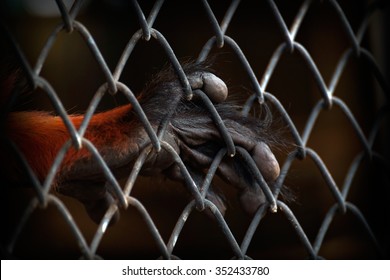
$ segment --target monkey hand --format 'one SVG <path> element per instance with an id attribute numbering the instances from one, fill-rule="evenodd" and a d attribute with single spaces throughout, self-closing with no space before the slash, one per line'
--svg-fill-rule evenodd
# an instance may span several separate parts
<path id="1" fill-rule="evenodd" d="M 273 144 L 272 135 L 268 130 L 270 121 L 241 116 L 236 105 L 226 101 L 228 93 L 225 83 L 203 66 L 198 64 L 188 64 L 184 69 L 193 92 L 195 93 L 191 101 L 186 100 L 182 86 L 173 70 L 168 69 L 159 73 L 140 95 L 139 102 L 153 128 L 159 136 L 162 146 L 160 151 L 151 150 L 142 167 L 141 174 L 147 176 L 162 174 L 171 179 L 181 181 L 185 180 L 185 172 L 175 156 L 179 155 L 182 162 L 198 187 L 202 185 L 206 173 L 216 155 L 223 149 L 227 147 L 226 143 L 228 138 L 232 140 L 232 145 L 238 152 L 233 158 L 230 150 L 223 158 L 216 170 L 217 175 L 229 184 L 237 188 L 241 205 L 247 213 L 252 214 L 266 201 L 266 197 L 260 187 L 264 182 L 271 183 L 279 176 L 279 165 L 269 146 Z M 134 113 L 129 106 L 123 115 L 108 116 L 106 111 L 104 118 L 109 118 L 109 121 L 99 123 L 92 120 L 85 135 L 96 146 L 103 158 L 117 178 L 128 176 L 136 159 L 144 149 L 151 146 L 151 141 L 140 121 L 134 117 Z M 109 205 L 114 201 L 113 197 L 104 185 L 96 182 L 105 180 L 91 159 L 81 158 L 73 162 L 72 168 L 66 169 L 57 188 L 59 192 L 76 198 L 83 203 L 92 219 L 96 222 L 100 221 Z M 223 215 L 226 209 L 224 195 L 210 185 L 205 195 L 207 199 L 214 203 Z M 204 101 L 200 96 L 203 92 L 212 102 L 225 128 L 216 125 L 217 120 L 206 107 Z M 100 133 L 97 141 L 94 133 Z M 225 132 L 229 133 L 227 137 L 221 135 Z M 253 160 L 248 160 L 248 154 Z"/>
<path id="2" fill-rule="evenodd" d="M 228 93 L 227 87 L 222 80 L 201 66 L 191 64 L 184 67 L 184 68 L 192 89 L 195 94 L 193 100 L 187 101 L 181 86 L 172 70 L 167 70 L 161 73 L 146 90 L 141 102 L 146 114 L 153 124 L 158 125 L 165 121 L 166 125 L 159 129 L 164 130 L 162 140 L 169 144 L 178 154 L 197 185 L 201 186 L 208 169 L 221 149 L 226 148 L 228 140 L 223 135 L 223 129 L 219 128 L 217 124 L 218 120 L 213 117 L 210 111 L 206 109 L 205 103 L 199 95 L 203 92 L 212 102 L 238 152 L 236 156 L 226 154 L 216 170 L 219 177 L 239 190 L 239 197 L 242 208 L 249 214 L 253 214 L 259 206 L 266 202 L 266 197 L 260 187 L 264 182 L 271 183 L 275 181 L 279 174 L 280 169 L 277 161 L 269 146 L 273 144 L 275 138 L 268 130 L 270 119 L 262 120 L 251 117 L 243 117 L 238 110 L 237 106 L 226 101 Z M 157 173 L 162 173 L 174 180 L 185 181 L 183 171 L 168 150 L 163 148 L 159 153 L 155 152 L 150 154 L 143 168 L 143 174 L 150 175 Z M 223 194 L 212 186 L 207 189 L 206 198 L 213 202 L 224 215 L 226 208 Z M 248 161 L 248 155 L 253 159 L 252 166 Z M 258 169 L 261 175 L 257 175 L 253 168 Z"/>

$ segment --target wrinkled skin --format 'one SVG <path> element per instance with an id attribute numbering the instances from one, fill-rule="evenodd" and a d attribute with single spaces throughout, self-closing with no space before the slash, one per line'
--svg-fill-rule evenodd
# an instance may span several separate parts
<path id="1" fill-rule="evenodd" d="M 162 134 L 161 140 L 169 144 L 181 158 L 197 185 L 201 185 L 205 175 L 215 155 L 226 146 L 218 130 L 199 97 L 195 95 L 191 101 L 187 100 L 177 76 L 172 69 L 166 69 L 156 76 L 140 95 L 139 102 L 153 128 L 158 134 Z M 187 64 L 184 69 L 193 90 L 200 89 L 210 98 L 223 121 L 236 146 L 244 148 L 251 156 L 266 182 L 272 184 L 279 175 L 279 165 L 269 146 L 274 143 L 272 135 L 268 130 L 269 122 L 254 118 L 241 116 L 236 105 L 226 101 L 228 94 L 227 86 L 205 66 L 198 64 Z M 96 122 L 92 119 L 85 135 L 94 144 L 117 179 L 127 178 L 140 152 L 151 142 L 142 125 L 128 104 L 120 113 L 109 115 L 113 120 Z M 105 186 L 106 179 L 92 156 L 75 154 L 68 158 L 69 165 L 63 164 L 57 175 L 54 186 L 58 192 L 75 198 L 83 203 L 89 215 L 96 223 L 100 222 L 108 207 L 115 199 Z M 225 181 L 239 190 L 239 200 L 242 207 L 248 214 L 253 214 L 259 206 L 266 202 L 265 196 L 241 156 L 238 154 L 233 157 L 225 155 L 217 170 L 217 175 Z M 148 176 L 162 174 L 169 178 L 183 182 L 183 176 L 173 157 L 166 149 L 162 148 L 160 152 L 152 150 L 142 167 L 141 175 Z M 211 185 L 205 197 L 216 205 L 222 214 L 226 212 L 225 200 L 220 192 Z M 77 128 L 76 119 L 81 117 L 70 116 Z M 93 118 L 105 118 L 97 114 Z M 119 217 L 117 213 L 114 221 Z M 166 126 L 161 125 L 167 121 Z"/>
<path id="2" fill-rule="evenodd" d="M 180 83 L 172 70 L 165 70 L 158 75 L 142 94 L 140 103 L 152 125 L 157 128 L 164 119 L 171 113 L 170 120 L 161 139 L 170 144 L 179 155 L 189 170 L 197 185 L 201 185 L 205 173 L 209 167 L 214 157 L 225 144 L 220 134 L 200 100 L 195 95 L 193 101 L 187 101 Z M 200 89 L 213 101 L 233 140 L 235 145 L 242 147 L 250 153 L 265 180 L 271 184 L 279 176 L 279 165 L 269 146 L 272 138 L 268 136 L 267 125 L 255 119 L 242 117 L 232 104 L 224 102 L 228 94 L 227 87 L 223 81 L 198 65 L 187 65 L 185 70 L 193 90 Z M 255 181 L 238 154 L 232 158 L 226 155 L 217 170 L 217 174 L 229 184 L 239 189 L 239 200 L 246 213 L 253 214 L 265 201 L 264 193 L 254 186 Z M 174 180 L 184 181 L 181 172 L 170 153 L 163 149 L 159 153 L 153 152 L 149 156 L 144 165 L 141 174 L 151 176 L 161 173 Z M 109 194 L 105 193 L 104 202 L 97 203 L 97 201 L 86 203 L 87 208 L 95 220 L 99 220 L 106 208 L 101 206 L 110 203 L 111 199 Z M 223 214 L 226 209 L 225 202 L 222 194 L 211 187 L 205 197 L 214 203 Z M 144 132 L 141 141 L 138 137 L 138 147 L 144 147 L 150 141 Z M 89 193 L 87 197 L 91 197 Z"/>

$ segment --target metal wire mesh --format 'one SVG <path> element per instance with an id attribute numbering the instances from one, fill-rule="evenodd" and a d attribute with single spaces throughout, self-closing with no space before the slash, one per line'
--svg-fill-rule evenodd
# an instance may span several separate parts
<path id="1" fill-rule="evenodd" d="M 147 151 L 141 153 L 133 169 L 129 171 L 129 177 L 125 189 L 121 187 L 93 144 L 84 137 L 90 119 L 107 94 L 118 95 L 122 93 L 133 106 L 150 138 L 151 145 L 156 149 L 171 149 L 168 144 L 160 141 L 133 93 L 131 84 L 121 82 L 126 66 L 131 68 L 136 46 L 149 43 L 155 40 L 178 75 L 187 96 L 193 94 L 181 65 L 169 41 L 155 25 L 156 20 L 168 21 L 163 12 L 169 1 L 154 1 L 148 15 L 142 2 L 132 1 L 130 17 L 137 17 L 139 28 L 132 36 L 125 38 L 128 42 L 112 70 L 89 29 L 82 21 L 82 1 L 75 1 L 68 10 L 62 0 L 57 2 L 62 19 L 43 45 L 33 67 L 24 57 L 23 48 L 19 52 L 30 83 L 44 92 L 68 129 L 70 137 L 58 154 L 44 182 L 40 183 L 25 160 L 26 169 L 30 175 L 34 191 L 22 204 L 23 212 L 11 216 L 15 219 L 5 224 L 9 234 L 2 241 L 4 257 L 23 257 L 16 249 L 22 237 L 29 234 L 28 224 L 37 211 L 41 215 L 51 211 L 58 211 L 56 218 L 64 220 L 59 227 L 69 228 L 73 237 L 73 251 L 78 251 L 82 258 L 106 258 L 99 249 L 107 236 L 119 226 L 107 227 L 116 211 L 127 211 L 135 209 L 144 224 L 157 254 L 146 255 L 140 254 L 139 258 L 161 257 L 165 259 L 181 258 L 179 246 L 191 251 L 191 246 L 179 245 L 202 237 L 195 235 L 187 238 L 185 231 L 189 217 L 197 215 L 199 209 L 211 209 L 217 218 L 206 223 L 217 224 L 218 234 L 203 225 L 204 235 L 211 239 L 223 239 L 227 249 L 226 258 L 245 259 L 263 255 L 256 253 L 267 241 L 260 242 L 258 237 L 272 219 L 280 223 L 292 225 L 293 231 L 285 232 L 283 227 L 279 232 L 261 238 L 268 238 L 273 235 L 277 249 L 270 256 L 274 258 L 290 256 L 279 252 L 291 250 L 305 251 L 297 257 L 320 258 L 327 256 L 329 245 L 334 238 L 335 227 L 343 227 L 335 221 L 341 216 L 358 221 L 358 230 L 363 233 L 358 242 L 363 242 L 370 253 L 357 257 L 370 258 L 388 258 L 388 233 L 385 229 L 389 224 L 388 208 L 385 204 L 389 192 L 387 183 L 389 166 L 386 160 L 387 133 L 385 125 L 388 111 L 387 99 L 390 89 L 384 73 L 377 64 L 378 56 L 368 47 L 367 38 L 375 14 L 383 12 L 385 1 L 359 4 L 367 7 L 366 14 L 355 16 L 357 23 L 351 24 L 342 7 L 344 1 L 300 1 L 298 8 L 292 12 L 277 1 L 269 0 L 260 3 L 257 12 L 260 17 L 267 13 L 267 27 L 272 26 L 272 32 L 276 33 L 272 52 L 266 54 L 268 63 L 255 69 L 241 46 L 247 40 L 255 52 L 260 52 L 264 41 L 274 39 L 265 37 L 253 26 L 248 27 L 242 38 L 232 31 L 235 37 L 229 36 L 229 30 L 242 21 L 241 6 L 246 5 L 235 0 L 222 8 L 218 4 L 204 0 L 196 3 L 208 21 L 207 28 L 211 28 L 212 36 L 201 42 L 203 46 L 198 56 L 198 61 L 203 61 L 214 52 L 229 53 L 240 64 L 240 75 L 245 76 L 251 87 L 251 92 L 242 108 L 243 114 L 248 114 L 264 102 L 275 108 L 275 115 L 280 116 L 294 144 L 294 148 L 284 158 L 274 192 L 268 198 L 268 203 L 262 206 L 248 221 L 245 229 L 236 230 L 235 221 L 222 216 L 213 203 L 207 200 L 187 171 L 185 165 L 180 165 L 184 173 L 188 174 L 186 186 L 193 198 L 182 207 L 174 225 L 161 234 L 164 221 L 158 221 L 151 216 L 147 204 L 138 199 L 132 188 L 138 181 L 138 175 Z M 86 117 L 78 130 L 73 126 L 64 105 L 55 88 L 41 73 L 49 59 L 49 53 L 62 35 L 79 33 L 105 79 L 94 95 L 86 111 Z M 83 146 L 87 148 L 101 167 L 109 184 L 114 187 L 116 202 L 112 204 L 97 228 L 83 232 L 83 226 L 77 223 L 77 212 L 70 210 L 67 200 L 50 191 L 53 179 L 66 153 L 72 146 L 77 149 Z M 300 42 L 299 37 L 307 17 L 321 9 L 326 10 L 328 18 L 337 20 L 336 25 L 346 39 L 341 55 L 331 70 L 327 70 L 328 84 L 310 51 L 310 42 Z M 310 139 L 322 128 L 320 118 L 327 113 L 336 115 L 333 122 L 343 121 L 355 133 L 354 137 L 359 143 L 359 149 L 352 160 L 344 159 L 350 167 L 344 173 L 344 183 L 337 183 L 324 158 L 329 153 L 336 153 L 335 142 L 346 135 L 328 135 L 322 144 L 327 146 L 320 152 L 310 146 Z M 305 79 L 310 81 L 311 88 L 300 98 L 295 99 L 298 103 L 305 99 L 314 100 L 312 107 L 303 109 L 310 113 L 301 123 L 304 132 L 300 132 L 296 125 L 298 120 L 289 113 L 290 104 L 283 102 L 278 94 L 271 93 L 272 83 L 288 84 L 291 80 L 281 81 L 277 73 L 279 66 L 288 55 L 294 55 L 305 67 Z M 311 212 L 313 207 L 321 204 L 316 197 L 304 199 L 296 206 L 290 206 L 279 199 L 279 191 L 282 185 L 289 185 L 288 179 L 296 162 L 311 160 L 314 164 L 308 172 L 318 172 L 323 181 L 312 180 L 310 194 L 317 191 L 321 194 L 331 195 L 331 203 L 322 208 L 320 219 L 314 225 L 302 224 L 302 212 Z M 363 102 L 374 102 L 376 107 L 369 118 L 355 116 L 349 105 L 355 101 L 338 97 L 339 86 L 352 68 L 361 64 L 365 72 L 373 75 L 362 77 L 371 92 L 364 92 Z M 354 188 L 375 188 L 375 195 L 368 196 L 364 204 L 354 203 L 352 193 Z M 137 230 L 134 220 L 122 218 L 121 223 L 129 224 L 128 233 L 121 233 L 129 239 L 142 238 L 143 232 Z M 218 165 L 227 151 L 222 150 L 214 160 L 201 189 L 207 189 Z M 363 211 L 370 203 L 381 206 L 374 209 L 384 209 L 381 214 L 370 212 L 370 220 Z M 35 233 L 59 243 L 65 242 L 53 232 L 44 232 Z M 359 185 L 361 168 L 376 171 Z M 356 87 L 347 89 L 351 99 L 360 94 L 359 81 L 355 79 Z M 314 35 L 326 41 L 325 47 L 332 43 L 331 36 L 319 32 Z M 353 250 L 344 239 L 336 248 L 340 251 Z M 294 244 L 291 248 L 282 241 L 293 236 Z M 27 250 L 32 246 L 30 239 L 19 246 Z M 236 150 L 243 154 L 247 152 L 228 144 L 226 150 Z M 292 19 L 288 25 L 281 6 Z M 138 257 L 124 252 L 119 257 Z M 289 74 L 292 80 L 296 74 L 293 69 Z M 270 208 L 276 210 L 284 215 L 273 214 Z M 257 241 L 260 247 L 250 251 Z M 207 259 L 211 256 L 206 254 L 198 257 Z M 328 49 L 321 49 L 316 51 L 323 54 Z M 288 92 L 290 96 L 299 95 L 294 92 Z M 229 133 L 222 127 L 222 131 L 229 137 Z M 116 248 L 107 250 L 108 256 Z M 18 157 L 23 161 L 23 154 L 18 153 Z M 10 215 L 3 212 L 2 219 Z M 54 253 L 55 258 L 65 257 Z M 189 253 L 183 257 L 195 257 Z M 181 158 L 174 154 L 180 164 Z M 183 16 L 187 12 L 178 10 Z M 116 240 L 119 247 L 122 240 Z M 350 61 L 356 62 L 351 68 Z M 294 102 L 294 98 L 290 98 L 288 102 Z M 217 15 L 221 15 L 220 24 Z"/>

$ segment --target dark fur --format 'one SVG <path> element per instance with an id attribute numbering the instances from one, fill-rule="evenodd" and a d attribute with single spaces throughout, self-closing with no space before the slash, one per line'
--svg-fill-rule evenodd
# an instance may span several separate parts
<path id="1" fill-rule="evenodd" d="M 206 172 L 217 153 L 226 146 L 217 128 L 201 100 L 195 97 L 190 102 L 186 99 L 182 86 L 172 68 L 168 67 L 156 75 L 146 87 L 139 97 L 140 104 L 152 126 L 156 129 L 162 140 L 168 142 L 177 152 L 188 169 L 197 185 L 201 185 Z M 104 186 L 106 180 L 97 165 L 93 158 L 85 157 L 75 160 L 71 170 L 77 170 L 74 174 L 66 170 L 56 186 L 57 191 L 63 194 L 74 197 L 83 203 L 92 219 L 99 223 L 107 208 L 114 200 Z M 278 134 L 272 131 L 272 117 L 270 111 L 265 106 L 263 118 L 245 117 L 240 113 L 240 107 L 233 102 L 226 101 L 214 104 L 236 146 L 241 146 L 252 155 L 258 143 L 264 143 L 271 147 L 278 143 Z M 100 151 L 101 155 L 118 178 L 125 178 L 142 148 L 149 144 L 150 140 L 141 124 L 131 110 L 113 120 L 102 125 L 108 125 L 126 139 L 125 146 L 130 147 L 126 153 L 120 152 L 108 141 Z M 217 172 L 220 177 L 237 188 L 242 195 L 241 203 L 247 212 L 252 213 L 260 205 L 265 202 L 264 194 L 255 191 L 256 182 L 246 163 L 240 156 L 232 158 L 225 156 Z M 170 178 L 183 181 L 183 177 L 171 155 L 163 150 L 158 153 L 154 152 L 147 159 L 142 170 L 142 174 L 150 176 L 161 173 Z M 194 77 L 198 74 L 212 72 L 208 64 L 202 63 L 186 63 L 183 68 L 188 77 Z M 206 197 L 213 202 L 222 213 L 226 210 L 223 195 L 215 191 L 211 185 Z M 87 130 L 91 133 L 98 128 L 97 135 L 102 128 L 90 126 Z M 81 166 L 84 171 L 80 173 Z"/>
<path id="2" fill-rule="evenodd" d="M 195 98 L 191 101 L 187 101 L 181 85 L 173 69 L 168 67 L 155 76 L 147 86 L 142 95 L 141 104 L 151 123 L 161 123 L 166 117 L 170 118 L 170 124 L 166 129 L 175 134 L 176 142 L 180 142 L 181 157 L 194 178 L 201 184 L 204 176 L 203 171 L 209 167 L 214 157 L 225 144 L 220 136 L 215 125 L 201 100 Z M 214 104 L 214 105 L 230 133 L 238 133 L 242 135 L 244 148 L 250 147 L 252 143 L 263 142 L 272 147 L 280 145 L 280 135 L 275 131 L 271 131 L 272 125 L 272 114 L 266 105 L 263 106 L 263 115 L 261 119 L 250 116 L 244 118 L 240 111 L 241 107 L 230 101 Z M 248 188 L 254 188 L 255 184 L 254 178 L 245 162 L 238 155 L 231 159 L 225 156 L 224 162 L 231 167 L 231 171 L 238 177 L 244 179 L 237 183 L 243 191 Z M 212 72 L 208 64 L 200 63 L 188 63 L 182 66 L 187 76 L 197 72 Z M 221 202 L 216 202 L 215 196 L 220 196 L 221 194 L 211 189 L 215 204 L 219 203 L 220 208 L 224 207 Z M 180 175 L 176 173 L 172 178 L 180 180 Z M 217 172 L 223 179 L 227 173 L 219 172 Z M 265 202 L 264 194 L 258 194 L 263 202 Z M 210 134 L 215 135 L 210 138 Z"/>

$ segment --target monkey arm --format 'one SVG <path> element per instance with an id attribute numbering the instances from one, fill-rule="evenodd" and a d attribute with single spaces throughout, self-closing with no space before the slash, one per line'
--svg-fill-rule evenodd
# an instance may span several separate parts
<path id="1" fill-rule="evenodd" d="M 139 102 L 153 128 L 158 131 L 163 122 L 167 122 L 162 135 L 162 140 L 170 144 L 179 155 L 194 177 L 201 178 L 215 156 L 225 144 L 209 113 L 198 98 L 187 102 L 181 84 L 172 70 L 167 69 L 156 76 L 140 95 Z M 267 182 L 273 182 L 279 174 L 279 166 L 269 147 L 273 142 L 267 130 L 267 125 L 253 118 L 241 116 L 234 105 L 223 101 L 227 98 L 227 88 L 224 82 L 210 72 L 203 65 L 191 64 L 184 68 L 192 89 L 201 89 L 215 104 L 216 108 L 233 140 L 234 144 L 248 151 Z M 126 177 L 142 149 L 150 143 L 149 137 L 133 112 L 130 104 L 104 112 L 95 114 L 91 119 L 84 137 L 94 145 L 117 178 Z M 69 134 L 62 120 L 56 116 L 41 112 L 14 112 L 9 114 L 6 125 L 7 136 L 17 145 L 40 180 L 45 178 L 60 148 L 69 138 Z M 98 223 L 113 199 L 104 186 L 105 179 L 97 163 L 87 149 L 76 150 L 72 147 L 66 155 L 56 177 L 53 187 L 60 193 L 74 197 L 83 203 L 92 219 Z M 255 181 L 252 174 L 248 172 L 244 161 L 237 155 L 235 158 L 225 157 L 217 170 L 218 175 L 227 182 L 240 190 L 240 199 L 243 209 L 252 214 L 265 200 L 263 193 L 254 187 Z M 160 173 L 175 180 L 183 181 L 183 176 L 170 153 L 163 149 L 159 152 L 153 151 L 148 157 L 142 168 L 142 175 L 150 176 Z M 223 200 L 211 187 L 207 195 L 223 213 L 225 208 Z M 83 120 L 83 115 L 70 115 L 70 119 L 77 129 Z M 19 180 L 20 176 L 13 178 Z"/>

